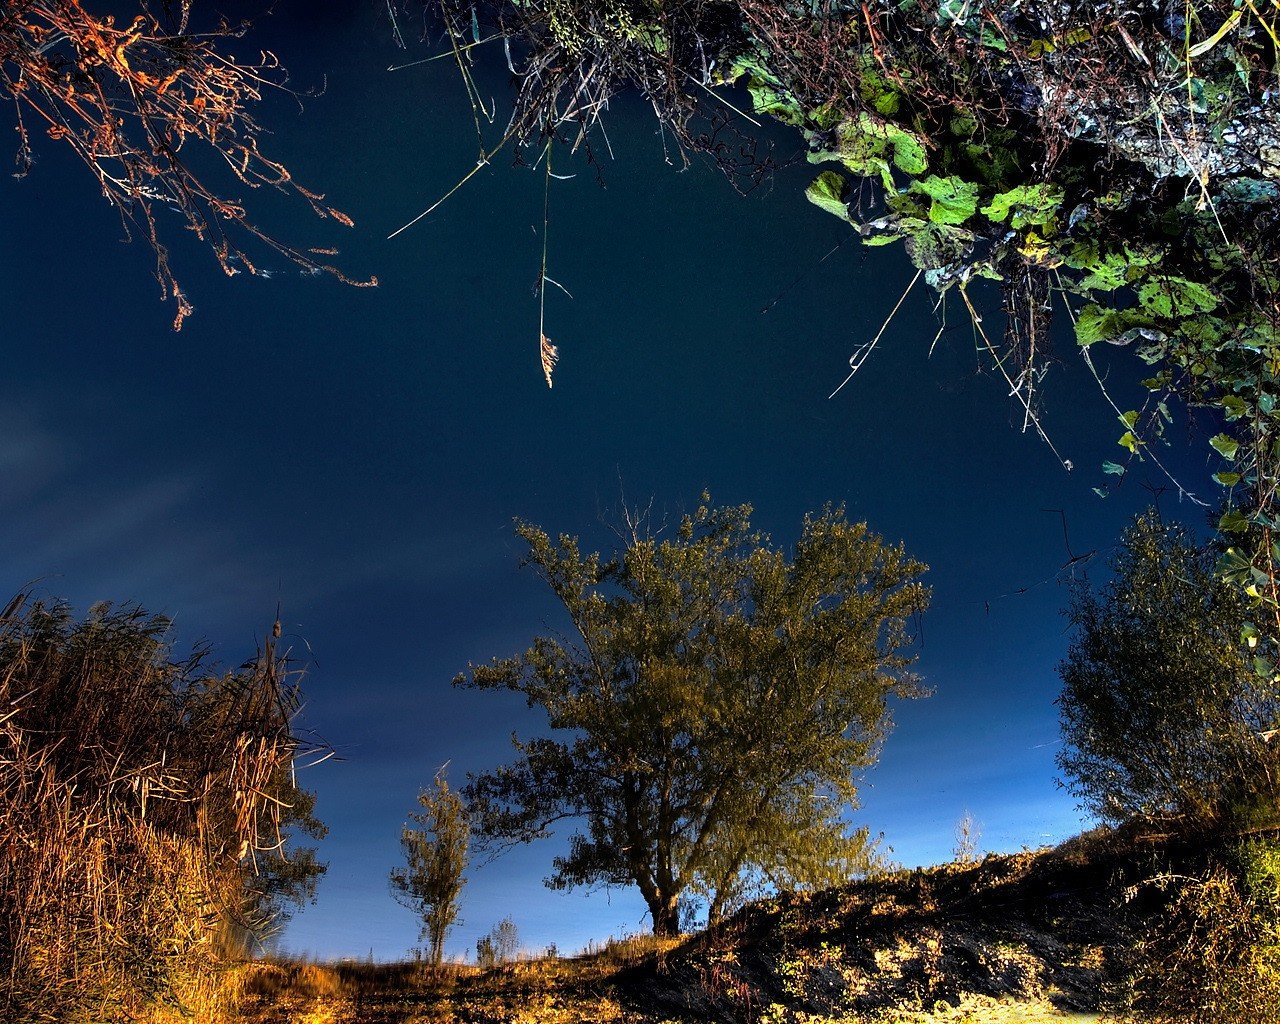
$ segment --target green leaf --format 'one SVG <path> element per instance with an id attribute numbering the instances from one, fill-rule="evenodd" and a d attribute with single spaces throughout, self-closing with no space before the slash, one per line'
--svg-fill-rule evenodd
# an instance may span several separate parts
<path id="1" fill-rule="evenodd" d="M 1210 439 L 1210 445 L 1225 458 L 1229 460 L 1234 460 L 1236 456 L 1239 445 L 1238 441 L 1223 432 Z"/>
<path id="2" fill-rule="evenodd" d="M 978 200 L 978 187 L 957 176 L 946 176 L 931 175 L 913 183 L 911 189 L 928 195 L 932 201 L 928 215 L 930 220 L 937 224 L 954 225 L 962 224 L 976 213 Z"/>
<path id="3" fill-rule="evenodd" d="M 1031 226 L 1046 227 L 1055 217 L 1062 205 L 1064 197 L 1063 189 L 1055 185 L 1044 183 L 1031 185 L 1021 185 L 995 195 L 990 203 L 980 211 L 994 222 L 1000 223 L 1009 218 L 1011 227 L 1018 231 Z"/>
<path id="4" fill-rule="evenodd" d="M 1139 412 L 1134 409 L 1124 413 L 1119 416 L 1120 421 L 1129 429 L 1133 429 L 1136 425 L 1139 418 Z"/>
<path id="5" fill-rule="evenodd" d="M 844 176 L 830 169 L 820 173 L 816 179 L 807 187 L 805 194 L 807 199 L 825 211 L 844 219 L 848 217 L 848 203 L 845 197 L 848 191 L 848 184 Z"/>
<path id="6" fill-rule="evenodd" d="M 1235 510 L 1230 510 L 1219 519 L 1218 527 L 1222 532 L 1237 533 L 1247 532 L 1250 522 L 1246 516 Z"/>
<path id="7" fill-rule="evenodd" d="M 1235 395 L 1226 395 L 1221 400 L 1221 404 L 1225 412 L 1227 421 L 1234 421 L 1247 413 L 1248 409 L 1247 403 L 1242 399 Z"/>
<path id="8" fill-rule="evenodd" d="M 1116 463 L 1109 461 L 1103 461 L 1102 468 L 1105 474 L 1122 476 L 1125 472 L 1125 467 Z"/>
<path id="9" fill-rule="evenodd" d="M 1116 442 L 1134 454 L 1137 454 L 1138 449 L 1142 442 L 1138 437 L 1131 432 L 1127 432 Z"/>
<path id="10" fill-rule="evenodd" d="M 1149 280 L 1138 289 L 1139 306 L 1151 316 L 1180 318 L 1214 310 L 1220 303 L 1219 299 L 1207 286 L 1179 277 L 1162 277 Z"/>
<path id="11" fill-rule="evenodd" d="M 1139 311 L 1133 310 L 1117 310 L 1089 303 L 1078 315 L 1076 325 L 1076 337 L 1078 345 L 1085 347 L 1099 341 L 1115 339 L 1120 337 L 1130 330 L 1151 325 L 1151 319 Z"/>
<path id="12" fill-rule="evenodd" d="M 1213 474 L 1213 479 L 1221 485 L 1227 487 L 1235 486 L 1241 479 L 1241 474 L 1233 472 L 1221 472 Z"/>
<path id="13" fill-rule="evenodd" d="M 1126 273 L 1130 265 L 1123 253 L 1115 252 L 1107 255 L 1081 268 L 1089 272 L 1080 280 L 1079 287 L 1086 290 L 1111 291 L 1121 287 L 1126 283 Z"/>

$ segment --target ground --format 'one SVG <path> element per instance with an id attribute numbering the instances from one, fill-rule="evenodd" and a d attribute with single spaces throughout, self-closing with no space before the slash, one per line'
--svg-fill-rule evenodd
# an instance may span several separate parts
<path id="1" fill-rule="evenodd" d="M 1135 909 L 1124 900 L 1124 888 L 1152 863 L 1152 853 L 1103 835 L 1092 835 L 1052 850 L 988 857 L 976 863 L 892 873 L 814 894 L 789 894 L 751 905 L 715 930 L 676 940 L 637 939 L 613 943 L 589 957 L 525 961 L 486 972 L 454 965 L 437 974 L 420 965 L 256 964 L 245 968 L 245 1024 L 569 1024 L 616 1021 L 620 1024 L 853 1024 L 866 1021 L 881 1024 L 1038 1024 L 1049 1021 L 1096 1022 L 1112 989 Z"/>

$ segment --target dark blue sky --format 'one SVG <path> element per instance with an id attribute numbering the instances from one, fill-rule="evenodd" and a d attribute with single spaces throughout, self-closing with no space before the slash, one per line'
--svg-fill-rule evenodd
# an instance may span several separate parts
<path id="1" fill-rule="evenodd" d="M 542 176 L 499 159 L 428 220 L 391 242 L 384 239 L 473 167 L 476 145 L 464 91 L 448 60 L 390 74 L 384 68 L 433 51 L 395 49 L 372 4 L 346 14 L 292 1 L 260 26 L 255 42 L 277 50 L 301 87 L 327 80 L 326 94 L 297 107 L 271 101 L 269 151 L 358 221 L 353 233 L 311 221 L 299 205 L 253 196 L 263 226 L 303 244 L 342 244 L 344 268 L 382 279 L 375 291 L 300 276 L 265 256 L 273 280 L 227 279 L 191 240 L 173 234 L 176 268 L 198 310 L 180 334 L 170 332 L 143 246 L 121 244 L 119 224 L 82 170 L 49 145 L 29 179 L 0 186 L 5 354 L 0 378 L 0 556 L 12 591 L 30 579 L 81 608 L 106 597 L 173 614 L 182 640 L 210 639 L 229 663 L 248 656 L 280 604 L 295 650 L 312 657 L 305 717 L 343 756 L 305 776 L 333 833 L 321 852 L 331 865 L 317 904 L 291 924 L 284 945 L 322 955 L 398 956 L 415 943 L 416 923 L 387 896 L 385 875 L 399 858 L 398 831 L 418 792 L 445 760 L 455 781 L 509 757 L 508 734 L 542 727 L 519 703 L 448 686 L 466 663 L 520 651 L 535 632 L 558 625 L 557 609 L 532 576 L 518 571 L 513 516 L 608 545 L 600 519 L 626 498 L 678 514 L 706 487 L 718 502 L 754 502 L 758 524 L 787 542 L 806 512 L 836 501 L 933 567 L 920 668 L 937 695 L 904 707 L 858 814 L 908 865 L 946 859 L 966 808 L 980 821 L 987 850 L 1040 845 L 1080 829 L 1071 801 L 1054 786 L 1056 662 L 1064 654 L 1063 588 L 1049 581 L 1067 557 L 1055 508 L 1066 509 L 1074 552 L 1108 548 L 1147 495 L 1134 480 L 1105 502 L 1092 494 L 1120 431 L 1062 329 L 1046 385 L 1047 428 L 1076 471 L 1069 475 L 1021 422 L 999 379 L 982 373 L 961 303 L 947 303 L 948 331 L 928 358 L 937 323 L 923 288 L 909 300 L 860 374 L 831 402 L 852 351 L 874 334 L 912 276 L 900 250 L 846 247 L 815 269 L 844 229 L 802 198 L 813 169 L 800 163 L 745 199 L 701 160 L 683 173 L 665 163 L 651 112 L 638 102 L 616 101 L 606 122 L 615 155 L 600 189 L 588 167 L 559 155 L 552 204 L 549 272 L 576 296 L 549 293 L 547 330 L 563 356 L 550 393 L 538 370 L 535 283 L 541 251 Z M 460 952 L 509 912 L 529 945 L 568 948 L 641 924 L 642 902 L 630 892 L 558 895 L 539 884 L 557 849 L 545 843 L 475 870 L 450 948 Z M 1169 458 L 1194 486 L 1206 486 L 1199 441 Z M 509 92 L 499 53 L 491 53 L 478 78 L 502 106 Z M 1123 406 L 1138 369 L 1123 362 L 1112 375 Z M 1164 511 L 1200 523 L 1198 511 L 1165 496 Z M 810 271 L 766 316 L 759 311 L 806 268 Z M 794 155 L 797 141 L 776 130 L 780 156 Z"/>

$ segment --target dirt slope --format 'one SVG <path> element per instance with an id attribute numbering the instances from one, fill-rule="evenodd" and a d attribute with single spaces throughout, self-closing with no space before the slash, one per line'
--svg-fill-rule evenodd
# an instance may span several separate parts
<path id="1" fill-rule="evenodd" d="M 981 863 L 902 872 L 814 894 L 784 896 L 750 906 L 723 926 L 662 952 L 649 952 L 620 967 L 618 953 L 587 959 L 531 962 L 484 974 L 457 972 L 444 984 L 416 977 L 412 969 L 383 967 L 275 968 L 276 982 L 251 981 L 247 1020 L 257 1024 L 515 1024 L 568 1024 L 579 1021 L 672 1022 L 714 1021 L 735 1024 L 833 1024 L 866 1020 L 1040 1021 L 1065 1017 L 1094 1020 L 1118 952 L 1125 947 L 1132 908 L 1123 901 L 1123 888 L 1150 868 L 1156 853 L 1136 850 L 1115 840 L 1092 837 L 1052 850 L 986 858 Z"/>

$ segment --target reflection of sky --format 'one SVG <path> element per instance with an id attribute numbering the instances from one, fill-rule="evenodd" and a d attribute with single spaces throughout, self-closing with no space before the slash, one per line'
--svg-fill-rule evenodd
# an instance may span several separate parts
<path id="1" fill-rule="evenodd" d="M 517 652 L 536 631 L 560 626 L 555 606 L 518 563 L 513 516 L 609 544 L 599 519 L 626 497 L 678 513 L 706 486 L 720 502 L 754 501 L 758 523 L 784 542 L 806 511 L 836 500 L 933 567 L 921 667 L 936 696 L 897 708 L 898 724 L 857 814 L 910 866 L 947 857 L 964 810 L 979 819 L 986 849 L 1032 847 L 1080 828 L 1071 801 L 1054 787 L 1056 662 L 1064 653 L 1063 589 L 1048 580 L 1067 557 L 1055 508 L 1066 509 L 1074 552 L 1107 548 L 1146 495 L 1135 482 L 1104 503 L 1090 492 L 1119 432 L 1063 333 L 1046 386 L 1049 430 L 1077 471 L 1067 475 L 1020 422 L 997 379 L 981 375 L 959 303 L 932 359 L 925 355 L 937 327 L 923 290 L 909 300 L 864 369 L 834 401 L 826 401 L 851 351 L 875 332 L 911 277 L 900 250 L 846 248 L 812 269 L 841 236 L 840 224 L 802 199 L 810 168 L 795 166 L 744 200 L 701 161 L 682 174 L 664 164 L 651 116 L 638 102 L 615 102 L 603 190 L 581 160 L 552 192 L 551 274 L 576 296 L 548 295 L 548 333 L 562 349 L 554 392 L 545 390 L 537 364 L 535 280 L 540 253 L 541 177 L 498 160 L 429 220 L 391 243 L 384 236 L 450 187 L 475 161 L 463 91 L 445 61 L 388 76 L 382 69 L 402 59 L 366 7 L 351 15 L 280 14 L 260 30 L 304 84 L 327 74 L 328 91 L 299 117 L 288 104 L 273 104 L 271 150 L 358 222 L 340 236 L 269 195 L 252 196 L 269 227 L 311 245 L 344 244 L 343 266 L 384 283 L 361 291 L 285 273 L 269 281 L 223 278 L 207 256 L 174 235 L 175 263 L 198 310 L 180 335 L 171 334 L 141 245 L 129 246 L 85 176 L 48 151 L 29 179 L 0 189 L 9 260 L 0 287 L 6 354 L 0 380 L 0 550 L 10 591 L 31 579 L 82 608 L 97 599 L 135 600 L 175 615 L 181 640 L 210 639 L 228 662 L 245 658 L 282 603 L 287 631 L 311 662 L 305 720 L 343 755 L 306 778 L 332 831 L 319 903 L 292 924 L 285 945 L 323 955 L 398 956 L 416 940 L 413 919 L 386 895 L 385 874 L 399 857 L 398 830 L 419 789 L 447 759 L 454 780 L 507 758 L 509 733 L 541 726 L 516 700 L 451 690 L 449 680 L 469 662 Z M 451 948 L 460 952 L 509 912 L 532 947 L 555 941 L 564 950 L 639 924 L 643 906 L 632 892 L 562 895 L 542 888 L 554 842 L 475 868 Z M 500 60 L 478 73 L 485 94 L 508 95 Z M 1115 374 L 1122 404 L 1137 373 L 1126 363 Z M 766 316 L 759 310 L 803 271 L 810 271 Z M 1172 459 L 1203 486 L 1204 460 Z"/>

